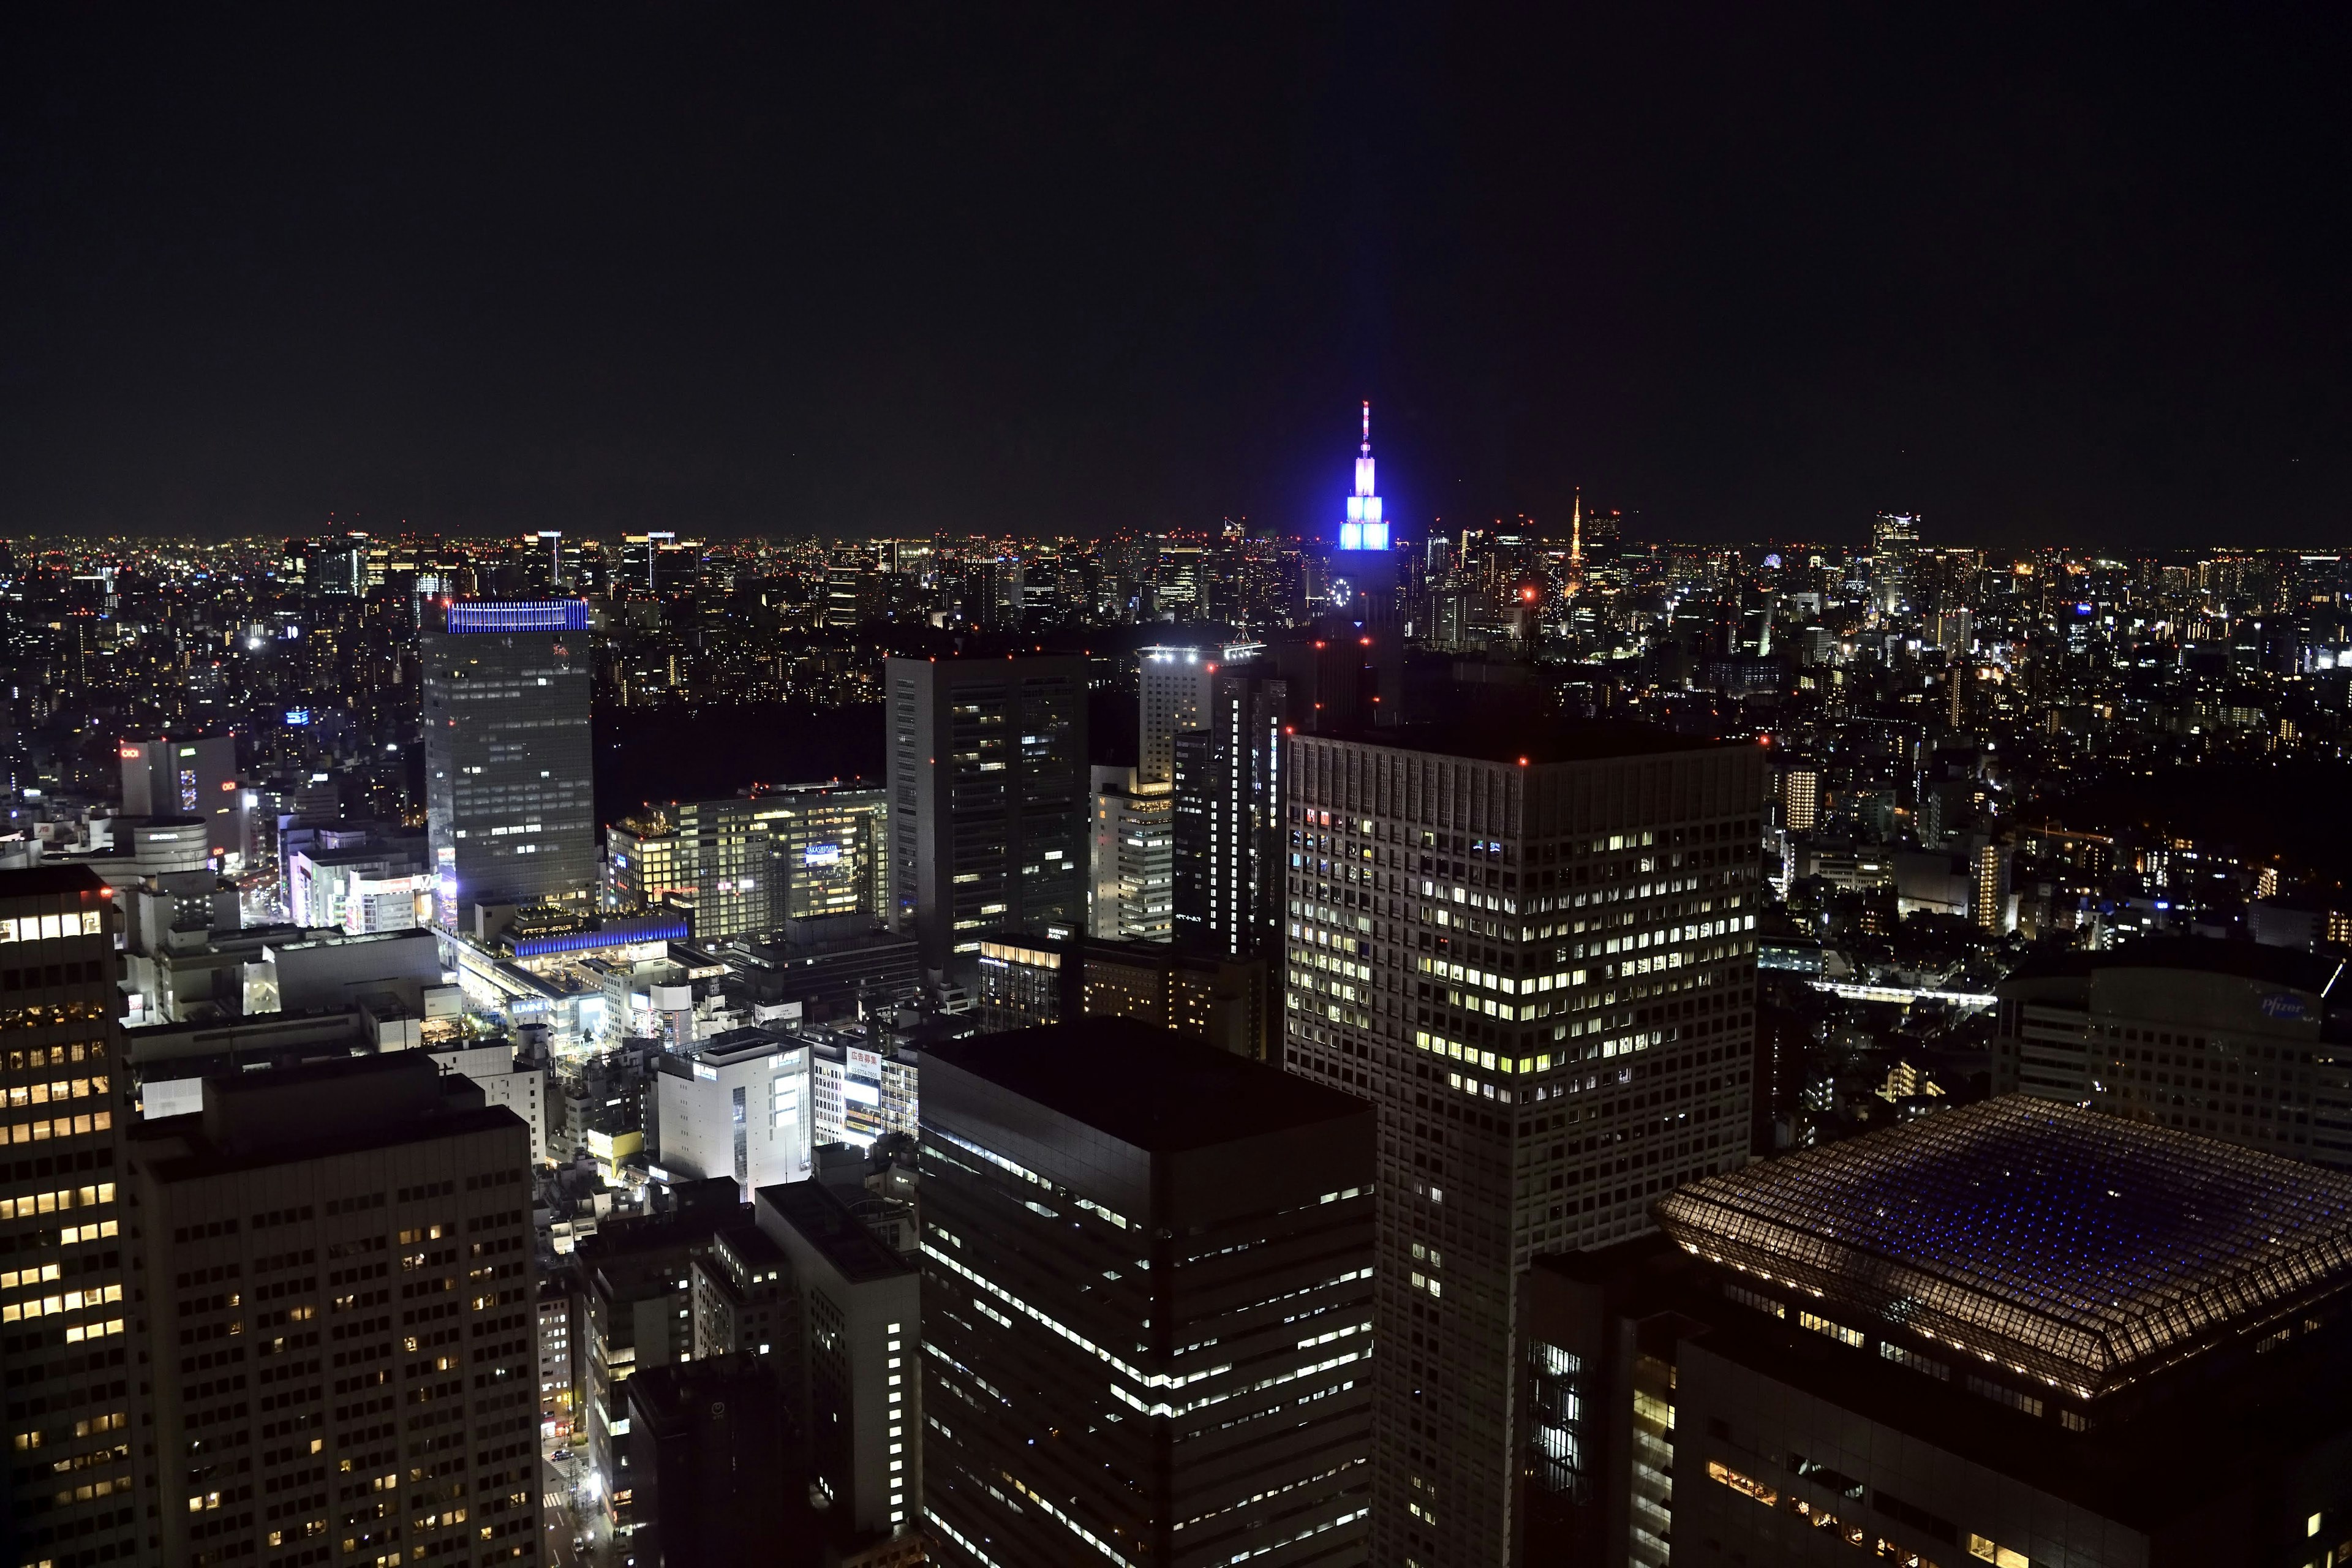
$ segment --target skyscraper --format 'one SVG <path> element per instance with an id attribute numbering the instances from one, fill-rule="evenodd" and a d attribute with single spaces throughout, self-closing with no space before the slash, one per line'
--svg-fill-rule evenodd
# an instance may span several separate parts
<path id="1" fill-rule="evenodd" d="M 1094 782 L 1090 879 L 1087 930 L 1090 935 L 1166 942 L 1172 932 L 1172 789 L 1170 784 L 1139 783 L 1135 770 L 1097 766 L 1092 772 Z"/>
<path id="2" fill-rule="evenodd" d="M 1364 1563 L 1368 1503 L 1373 1112 L 1363 1102 L 1159 1028 L 1095 1018 L 1079 1024 L 956 1041 L 926 1054 L 922 1125 L 924 1466 L 926 1513 L 945 1562 L 963 1565 L 1113 1562 Z"/>
<path id="3" fill-rule="evenodd" d="M 1873 605 L 1883 615 L 1893 615 L 1919 608 L 1912 603 L 1914 568 L 1919 542 L 1918 518 L 1911 514 L 1879 513 L 1874 521 L 1870 584 Z"/>
<path id="4" fill-rule="evenodd" d="M 110 891 L 87 867 L 0 871 L 0 1019 L 7 1027 L 0 1140 L 9 1146 L 0 1166 L 0 1361 L 5 1372 L 10 1470 L 5 1513 L 14 1562 L 155 1561 L 153 1524 L 142 1522 L 153 1434 L 140 1425 L 147 1371 L 127 1349 L 134 1304 L 126 1300 L 117 1114 L 125 1103 Z"/>
<path id="5" fill-rule="evenodd" d="M 1761 747 L 1707 745 L 1635 727 L 1488 727 L 1466 733 L 1370 731 L 1361 737 L 1294 736 L 1287 750 L 1286 1063 L 1291 1070 L 1372 1100 L 1381 1133 L 1374 1562 L 1430 1568 L 1505 1562 L 1517 1461 L 1510 1442 L 1519 1370 L 1512 1352 L 1518 1279 L 1533 1257 L 1644 1232 L 1651 1200 L 1687 1179 L 1732 1168 L 1746 1159 L 1754 994 L 1754 936 L 1765 763 Z"/>
<path id="6" fill-rule="evenodd" d="M 1265 664 L 1223 666 L 1213 677 L 1205 729 L 1185 731 L 1177 738 L 1173 834 L 1173 928 L 1177 939 L 1207 942 L 1229 956 L 1270 951 L 1278 933 L 1283 889 L 1281 835 L 1282 743 L 1288 686 Z"/>
<path id="7" fill-rule="evenodd" d="M 1138 781 L 1144 784 L 1168 784 L 1173 778 L 1173 744 L 1177 734 L 1206 726 L 1213 677 L 1219 665 L 1214 652 L 1192 647 L 1153 647 L 1139 650 L 1139 714 Z"/>
<path id="8" fill-rule="evenodd" d="M 455 603 L 430 616 L 420 636 L 428 828 L 436 881 L 436 919 L 454 928 L 466 906 L 584 899 L 596 879 L 587 604 L 579 600 Z"/>
<path id="9" fill-rule="evenodd" d="M 1074 936 L 1084 931 L 1089 857 L 1090 777 L 1087 756 L 1087 670 L 1083 657 L 1036 656 L 1017 658 L 890 658 L 887 665 L 891 904 L 895 924 L 917 931 L 925 963 L 933 969 L 972 961 L 983 935 L 1002 931 Z"/>
<path id="10" fill-rule="evenodd" d="M 201 1112 L 141 1123 L 130 1140 L 128 1171 L 141 1215 L 145 1367 L 155 1382 L 154 1425 L 142 1432 L 162 1466 L 161 1563 L 536 1563 L 541 1549 L 537 1363 L 528 1127 L 458 1075 L 439 1075 L 424 1052 L 398 1052 L 205 1079 Z"/>

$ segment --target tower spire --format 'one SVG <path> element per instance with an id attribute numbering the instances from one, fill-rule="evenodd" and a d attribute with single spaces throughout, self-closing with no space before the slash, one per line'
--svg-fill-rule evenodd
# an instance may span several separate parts
<path id="1" fill-rule="evenodd" d="M 1383 518 L 1381 500 L 1376 492 L 1375 468 L 1369 439 L 1370 403 L 1366 399 L 1361 405 L 1361 443 L 1355 465 L 1354 493 L 1347 498 L 1345 519 L 1341 528 L 1340 549 L 1351 551 L 1361 549 L 1386 551 L 1389 547 L 1389 527 Z"/>

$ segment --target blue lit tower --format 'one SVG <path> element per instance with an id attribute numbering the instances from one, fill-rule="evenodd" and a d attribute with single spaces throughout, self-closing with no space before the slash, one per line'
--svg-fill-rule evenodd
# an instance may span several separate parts
<path id="1" fill-rule="evenodd" d="M 453 928 L 468 919 L 467 905 L 585 901 L 596 878 L 588 614 L 584 599 L 448 603 L 428 615 L 420 635 L 428 831 L 437 880 L 436 918 Z"/>
<path id="2" fill-rule="evenodd" d="M 1355 626 L 1365 665 L 1375 674 L 1372 685 L 1378 693 L 1370 716 L 1377 723 L 1402 721 L 1403 625 L 1401 616 L 1398 558 L 1391 546 L 1391 527 L 1376 490 L 1375 464 L 1370 442 L 1370 402 L 1362 404 L 1362 438 L 1355 466 L 1354 493 L 1348 497 L 1338 546 L 1331 562 L 1333 575 L 1349 585 L 1341 613 Z"/>

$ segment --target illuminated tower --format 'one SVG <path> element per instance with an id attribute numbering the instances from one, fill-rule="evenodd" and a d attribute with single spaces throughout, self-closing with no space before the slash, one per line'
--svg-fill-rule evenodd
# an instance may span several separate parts
<path id="1" fill-rule="evenodd" d="M 1389 547 L 1389 526 L 1383 518 L 1381 499 L 1375 491 L 1375 468 L 1369 438 L 1370 402 L 1362 404 L 1362 439 L 1355 467 L 1355 493 L 1347 499 L 1346 520 L 1341 528 L 1340 548 L 1344 551 L 1387 551 Z"/>

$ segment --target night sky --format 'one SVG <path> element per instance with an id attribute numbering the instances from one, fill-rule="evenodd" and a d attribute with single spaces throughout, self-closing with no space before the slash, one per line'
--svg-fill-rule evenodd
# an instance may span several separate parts
<path id="1" fill-rule="evenodd" d="M 2351 11 L 2331 8 L 1617 7 L 1543 17 L 1360 4 L 1339 6 L 672 6 L 637 10 L 15 7 L 0 30 L 0 531 L 290 532 L 341 519 L 451 532 L 659 527 L 726 534 L 1213 526 L 1223 516 L 1328 530 L 1347 486 L 1358 399 L 1370 396 L 1391 514 L 1454 523 L 1526 513 L 1564 531 L 1571 488 L 1627 512 L 1640 538 L 1860 540 L 1879 508 L 1923 510 L 1929 541 L 2155 547 L 2352 541 Z"/>

